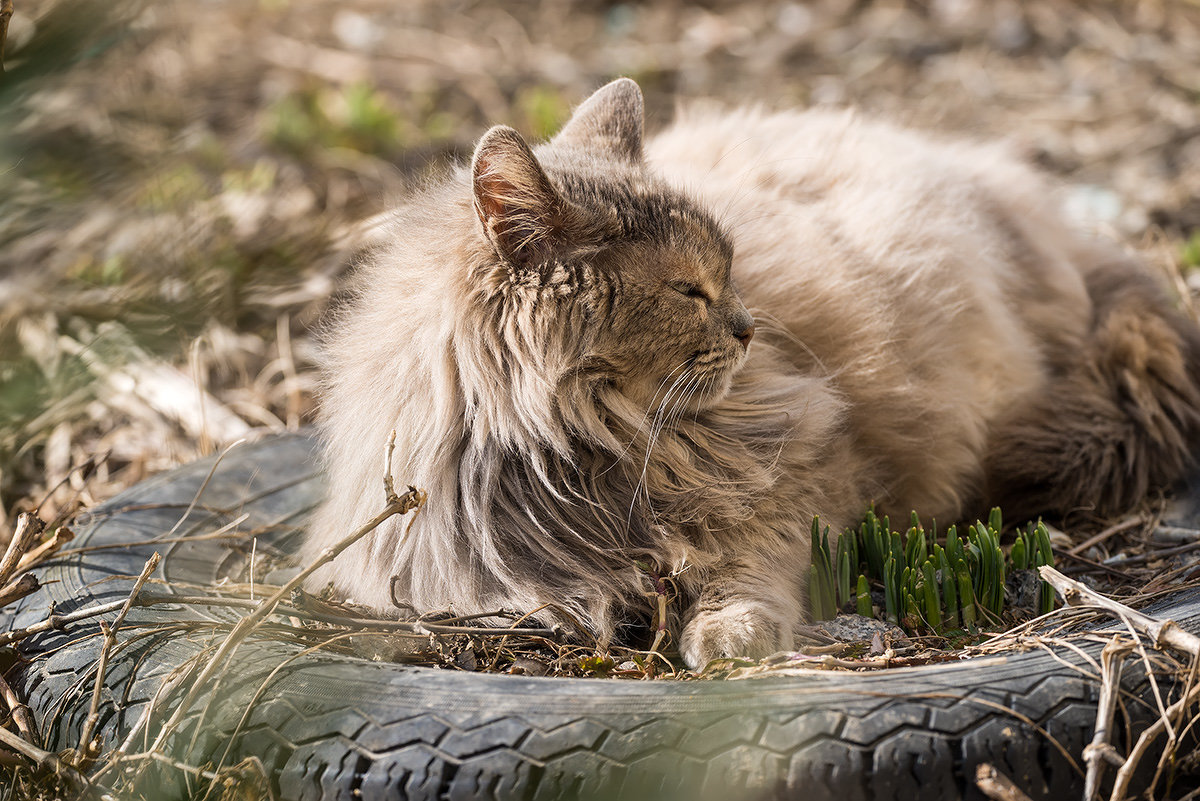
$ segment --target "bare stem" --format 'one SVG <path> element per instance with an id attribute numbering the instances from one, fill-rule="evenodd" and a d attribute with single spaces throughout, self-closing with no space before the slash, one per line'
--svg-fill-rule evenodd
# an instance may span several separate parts
<path id="1" fill-rule="evenodd" d="M 34 761 L 39 767 L 57 772 L 66 767 L 59 761 L 55 755 L 38 747 L 0 726 L 0 742 L 11 750 L 21 754 Z"/>
<path id="2" fill-rule="evenodd" d="M 55 774 L 66 779 L 77 789 L 85 789 L 93 786 L 87 779 L 72 767 L 66 764 L 55 755 L 36 746 L 4 728 L 0 727 L 0 743 L 12 751 L 19 753 L 33 761 L 39 768 Z M 104 793 L 101 797 L 108 797 Z"/>
<path id="3" fill-rule="evenodd" d="M 27 570 L 37 565 L 55 553 L 66 543 L 74 539 L 74 532 L 65 526 L 58 526 L 50 539 L 37 547 L 27 552 L 21 559 L 18 566 L 18 572 Z"/>
<path id="4" fill-rule="evenodd" d="M 426 499 L 423 492 L 411 486 L 402 496 L 395 493 L 392 472 L 392 456 L 396 436 L 393 430 L 388 440 L 385 456 L 384 482 L 386 502 L 382 511 L 349 535 L 323 551 L 312 563 L 266 599 L 253 611 L 239 621 L 192 682 L 184 697 L 158 733 L 149 750 L 159 750 L 170 733 L 178 726 L 200 693 L 204 691 L 216 672 L 224 666 L 232 654 L 253 629 L 275 610 L 276 606 L 312 574 L 376 528 L 390 517 L 419 509 Z"/>
<path id="5" fill-rule="evenodd" d="M 1040 570 L 1041 577 L 1055 588 L 1063 598 L 1064 602 L 1072 606 L 1093 606 L 1107 611 L 1128 622 L 1137 630 L 1149 636 L 1157 647 L 1170 646 L 1200 659 L 1200 638 L 1184 630 L 1171 620 L 1160 620 L 1143 614 L 1123 604 L 1097 593 L 1081 583 L 1071 579 L 1049 566 L 1042 566 Z"/>
<path id="6" fill-rule="evenodd" d="M 1097 593 L 1079 582 L 1070 579 L 1047 565 L 1039 569 L 1042 578 L 1052 585 L 1069 605 L 1095 607 L 1113 614 L 1134 629 L 1150 637 L 1158 648 L 1170 647 L 1188 654 L 1195 660 L 1200 659 L 1200 638 L 1182 629 L 1171 620 L 1160 620 L 1136 611 L 1125 605 Z M 1166 731 L 1174 732 L 1171 721 L 1178 718 L 1192 705 L 1200 699 L 1200 685 L 1193 685 L 1180 700 L 1163 710 L 1155 723 L 1145 729 L 1117 772 L 1109 801 L 1120 801 L 1124 799 L 1135 770 L 1153 742 Z M 1107 760 L 1113 760 L 1108 749 L 1095 749 Z M 1175 746 L 1173 738 L 1168 747 Z"/>
<path id="7" fill-rule="evenodd" d="M 104 637 L 104 643 L 97 666 L 97 670 L 89 712 L 82 730 L 80 741 L 82 751 L 81 756 L 84 761 L 91 761 L 99 752 L 100 743 L 99 738 L 93 739 L 93 733 L 98 720 L 104 678 L 112 649 L 116 643 L 116 634 L 151 573 L 157 568 L 161 556 L 156 550 L 146 562 L 129 595 L 112 624 L 101 621 L 100 627 Z"/>
<path id="8" fill-rule="evenodd" d="M 185 663 L 166 677 L 156 690 L 154 695 L 149 703 L 145 705 L 142 712 L 122 743 L 110 754 L 106 763 L 100 767 L 96 775 L 99 776 L 115 768 L 122 762 L 126 755 L 148 724 L 150 719 L 160 700 L 175 692 L 178 686 L 187 680 L 191 675 L 191 668 L 189 664 Z"/>
<path id="9" fill-rule="evenodd" d="M 1110 797 L 1110 801 L 1123 801 L 1134 773 L 1141 759 L 1154 741 L 1166 731 L 1170 719 L 1179 716 L 1188 708 L 1200 700 L 1200 685 L 1195 685 L 1184 697 L 1166 709 L 1153 725 L 1144 730 L 1122 766 L 1118 771 Z"/>
<path id="10" fill-rule="evenodd" d="M 32 574 L 28 573 L 0 589 L 0 609 L 38 590 L 41 585 L 37 578 Z"/>
<path id="11" fill-rule="evenodd" d="M 35 720 L 29 707 L 22 703 L 16 694 L 5 680 L 0 675 L 0 693 L 20 734 L 29 742 L 36 745 L 41 741 Z"/>
<path id="12" fill-rule="evenodd" d="M 1082 554 L 1090 547 L 1105 541 L 1114 535 L 1146 523 L 1146 518 L 1140 514 L 1121 521 L 1101 531 L 1097 534 L 1068 549 L 1068 553 L 1074 556 Z"/>
<path id="13" fill-rule="evenodd" d="M 1125 656 L 1133 650 L 1133 644 L 1119 636 L 1115 636 L 1104 648 L 1101 655 L 1102 682 L 1093 741 L 1084 749 L 1083 758 L 1087 765 L 1083 801 L 1092 801 L 1098 797 L 1100 783 L 1105 765 L 1115 761 L 1118 767 L 1125 761 L 1114 751 L 1109 739 L 1120 688 L 1120 679 L 1123 669 Z"/>
<path id="14" fill-rule="evenodd" d="M 11 0 L 0 0 L 0 74 L 4 74 L 4 57 L 9 21 L 14 12 L 14 7 Z"/>
<path id="15" fill-rule="evenodd" d="M 44 525 L 40 518 L 28 513 L 23 513 L 18 516 L 16 529 L 6 551 L 0 561 L 0 587 L 5 586 L 14 575 L 22 557 L 43 530 Z"/>
<path id="16" fill-rule="evenodd" d="M 998 771 L 992 764 L 982 763 L 977 766 L 975 780 L 977 786 L 982 793 L 994 801 L 1030 801 L 1029 797 L 1006 776 Z"/>
<path id="17" fill-rule="evenodd" d="M 45 619 L 28 627 L 0 633 L 0 646 L 4 646 L 24 639 L 32 635 L 55 629 L 60 629 L 69 624 L 118 610 L 124 605 L 125 601 L 114 601 L 80 609 L 64 614 L 51 614 Z"/>

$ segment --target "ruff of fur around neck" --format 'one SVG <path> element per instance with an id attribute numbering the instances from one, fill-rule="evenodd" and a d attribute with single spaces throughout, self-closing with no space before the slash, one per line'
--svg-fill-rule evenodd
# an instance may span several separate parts
<path id="1" fill-rule="evenodd" d="M 331 359 L 348 350 L 374 350 L 376 370 L 341 357 L 351 367 L 332 379 L 341 398 L 352 382 L 354 403 L 342 403 L 324 420 L 332 460 L 378 466 L 390 424 L 397 432 L 395 478 L 427 489 L 430 499 L 403 543 L 399 520 L 386 522 L 351 559 L 357 600 L 386 608 L 392 600 L 376 588 L 393 588 L 398 600 L 421 598 L 423 607 L 469 611 L 537 604 L 554 597 L 567 609 L 610 629 L 621 605 L 644 590 L 635 559 L 666 573 L 709 563 L 713 535 L 736 525 L 775 481 L 775 458 L 795 419 L 766 403 L 750 404 L 737 413 L 767 424 L 747 423 L 758 435 L 737 441 L 710 424 L 712 414 L 733 415 L 728 408 L 693 414 L 668 426 L 654 408 L 646 415 L 606 383 L 605 365 L 586 360 L 585 321 L 611 313 L 617 290 L 585 263 L 565 259 L 522 274 L 500 262 L 480 233 L 462 173 L 447 185 L 429 190 L 438 197 L 405 205 L 394 221 L 390 246 L 359 267 L 357 293 L 387 296 L 386 319 L 341 319 L 326 344 Z M 331 496 L 345 501 L 327 505 L 316 525 L 350 526 L 371 513 L 353 487 L 372 484 L 374 476 L 337 474 Z M 361 420 L 360 436 L 345 441 L 351 420 Z M 434 222 L 428 208 L 454 209 Z M 382 341 L 376 334 L 383 329 L 401 334 Z"/>

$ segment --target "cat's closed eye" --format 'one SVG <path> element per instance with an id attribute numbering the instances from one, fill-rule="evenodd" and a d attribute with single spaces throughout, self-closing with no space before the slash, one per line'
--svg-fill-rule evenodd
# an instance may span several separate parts
<path id="1" fill-rule="evenodd" d="M 708 295 L 698 285 L 685 282 L 679 282 L 671 284 L 671 288 L 677 292 L 687 297 L 701 300 L 708 304 L 712 302 Z"/>

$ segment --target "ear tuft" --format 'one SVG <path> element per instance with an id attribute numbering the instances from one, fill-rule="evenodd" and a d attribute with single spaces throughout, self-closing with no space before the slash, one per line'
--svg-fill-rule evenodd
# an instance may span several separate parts
<path id="1" fill-rule="evenodd" d="M 547 244 L 562 220 L 564 205 L 529 146 L 516 130 L 505 126 L 495 126 L 484 135 L 477 146 L 472 163 L 474 205 L 485 233 L 500 255 L 511 262 L 519 264 L 532 260 Z"/>
<path id="2" fill-rule="evenodd" d="M 596 150 L 611 156 L 639 164 L 643 157 L 642 149 L 644 114 L 642 93 L 636 82 L 628 78 L 618 78 L 597 90 L 577 108 L 571 118 L 553 141 L 560 144 Z"/>

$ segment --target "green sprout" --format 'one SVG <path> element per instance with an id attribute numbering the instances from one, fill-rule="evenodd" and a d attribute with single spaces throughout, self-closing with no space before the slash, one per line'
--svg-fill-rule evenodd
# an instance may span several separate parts
<path id="1" fill-rule="evenodd" d="M 913 632 L 932 631 L 939 634 L 959 630 L 975 631 L 981 620 L 1000 621 L 1004 610 L 1006 577 L 1014 570 L 1035 570 L 1054 561 L 1047 529 L 1040 521 L 1016 532 L 1016 539 L 1007 556 L 999 543 L 1003 520 L 1000 509 L 993 509 L 986 523 L 981 521 L 967 527 L 964 537 L 954 525 L 940 538 L 935 524 L 928 532 L 914 512 L 904 535 L 892 530 L 888 517 L 879 518 L 871 509 L 857 531 L 848 529 L 837 537 L 836 552 L 830 550 L 829 531 L 814 518 L 810 591 L 810 604 L 815 620 L 834 618 L 838 610 L 853 609 L 863 616 L 873 615 L 870 587 L 882 588 L 884 618 Z M 1042 581 L 1039 597 L 1039 613 L 1053 609 L 1054 593 L 1049 585 Z"/>
<path id="2" fill-rule="evenodd" d="M 1186 270 L 1200 269 L 1200 231 L 1193 231 L 1186 243 L 1184 243 L 1180 257 L 1182 267 Z"/>

